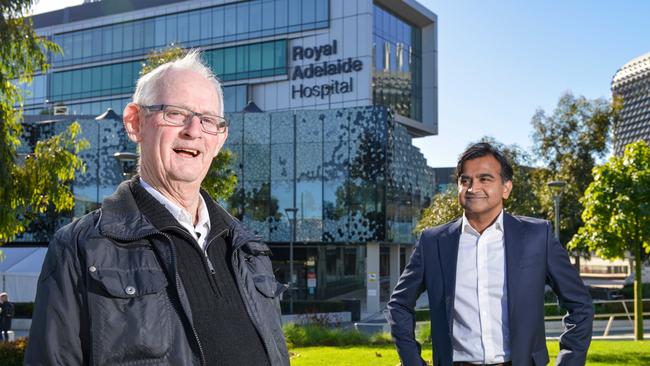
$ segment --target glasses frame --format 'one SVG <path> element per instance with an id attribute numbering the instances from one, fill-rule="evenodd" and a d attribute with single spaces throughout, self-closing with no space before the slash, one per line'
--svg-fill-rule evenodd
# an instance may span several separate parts
<path id="1" fill-rule="evenodd" d="M 174 126 L 186 126 L 193 118 L 195 116 L 199 117 L 201 124 L 201 130 L 207 134 L 216 135 L 223 134 L 228 130 L 229 126 L 229 121 L 222 116 L 215 115 L 195 112 L 187 108 L 173 105 L 165 104 L 161 104 L 157 105 L 138 105 L 142 108 L 146 109 L 150 111 L 158 112 L 162 112 L 163 119 L 167 122 Z M 176 123 L 178 122 L 167 120 L 165 111 L 166 107 L 171 107 L 180 109 L 186 111 L 190 113 L 186 119 L 181 124 Z M 202 116 L 208 116 L 221 119 L 225 122 L 225 128 L 221 131 L 213 132 L 205 129 L 205 125 Z"/>

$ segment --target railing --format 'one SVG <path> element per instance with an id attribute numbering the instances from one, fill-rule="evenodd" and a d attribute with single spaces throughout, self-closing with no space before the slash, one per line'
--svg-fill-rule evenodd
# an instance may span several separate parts
<path id="1" fill-rule="evenodd" d="M 631 325 L 634 326 L 633 317 L 626 303 L 632 303 L 635 301 L 632 299 L 621 299 L 619 300 L 597 300 L 593 301 L 594 305 L 600 304 L 613 303 L 618 303 L 622 304 L 624 311 L 623 313 L 605 313 L 595 314 L 594 320 L 601 319 L 608 319 L 604 332 L 602 337 L 608 337 L 615 318 L 620 317 L 626 317 Z M 545 321 L 563 320 L 564 315 L 558 315 L 556 316 L 545 316 Z M 545 303 L 544 306 L 553 306 L 557 307 L 559 305 L 556 303 Z M 650 312 L 642 312 L 642 317 L 650 316 Z M 650 299 L 642 299 L 642 304 L 650 301 Z"/>

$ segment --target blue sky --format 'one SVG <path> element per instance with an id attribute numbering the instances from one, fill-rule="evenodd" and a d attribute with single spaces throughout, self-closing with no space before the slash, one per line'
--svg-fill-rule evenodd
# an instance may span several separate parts
<path id="1" fill-rule="evenodd" d="M 439 91 L 439 135 L 414 140 L 414 144 L 420 148 L 431 167 L 455 166 L 457 157 L 469 143 L 476 141 L 483 136 L 491 136 L 506 144 L 517 144 L 527 149 L 532 146 L 530 120 L 538 107 L 551 112 L 562 94 L 567 91 L 590 98 L 604 97 L 610 99 L 610 79 L 620 67 L 632 58 L 650 52 L 650 1 L 642 0 L 609 1 L 601 0 L 529 0 L 417 0 L 438 15 Z M 42 0 L 35 6 L 36 13 L 79 4 L 80 0 Z"/>
<path id="2" fill-rule="evenodd" d="M 634 57 L 650 52 L 650 1 L 638 0 L 615 1 L 593 0 L 552 1 L 476 0 L 451 1 L 447 0 L 419 0 L 438 15 L 439 89 L 439 132 L 437 136 L 415 139 L 414 144 L 420 148 L 432 167 L 455 166 L 457 157 L 467 145 L 487 135 L 507 144 L 515 143 L 527 149 L 532 146 L 530 120 L 537 108 L 541 108 L 550 113 L 563 93 L 567 91 L 590 98 L 611 98 L 610 85 L 612 77 L 619 68 Z"/>

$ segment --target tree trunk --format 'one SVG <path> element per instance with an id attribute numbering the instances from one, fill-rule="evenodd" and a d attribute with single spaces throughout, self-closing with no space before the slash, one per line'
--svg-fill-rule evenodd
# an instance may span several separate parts
<path id="1" fill-rule="evenodd" d="M 578 272 L 579 274 L 580 272 L 581 260 L 580 255 L 576 255 L 574 258 L 574 266 Z"/>
<path id="2" fill-rule="evenodd" d="M 642 280 L 642 267 L 641 250 L 642 242 L 637 244 L 635 250 L 635 269 L 634 292 L 634 316 L 635 320 L 634 325 L 634 330 L 635 340 L 643 340 L 643 308 L 642 297 L 643 293 L 642 291 L 643 287 Z"/>

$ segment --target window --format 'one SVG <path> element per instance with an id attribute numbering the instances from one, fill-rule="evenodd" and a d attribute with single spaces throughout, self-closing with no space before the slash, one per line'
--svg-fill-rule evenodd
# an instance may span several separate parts
<path id="1" fill-rule="evenodd" d="M 84 30 L 57 35 L 53 35 L 53 40 L 62 46 L 65 55 L 52 55 L 53 67 L 81 64 L 91 61 L 100 61 L 132 56 L 143 56 L 152 49 L 166 46 L 172 43 L 179 43 L 186 47 L 211 45 L 266 36 L 281 35 L 286 33 L 327 27 L 329 23 L 329 0 L 254 0 L 233 3 L 168 15 L 116 24 L 94 29 Z"/>
<path id="2" fill-rule="evenodd" d="M 165 40 L 166 34 L 165 18 L 161 17 L 159 17 L 155 19 L 155 46 L 157 47 L 162 46 L 166 44 Z"/>
<path id="3" fill-rule="evenodd" d="M 236 72 L 236 48 L 226 48 L 224 55 L 224 81 L 235 79 L 233 74 Z"/>
<path id="4" fill-rule="evenodd" d="M 201 35 L 202 27 L 201 22 L 201 18 L 199 13 L 190 13 L 189 17 L 189 41 L 194 43 L 202 38 Z"/>
<path id="5" fill-rule="evenodd" d="M 226 41 L 230 41 L 234 40 L 234 36 L 237 31 L 237 23 L 236 25 L 237 20 L 236 15 L 237 17 L 236 7 L 227 7 L 224 11 L 224 21 L 225 25 L 224 32 Z"/>
<path id="6" fill-rule="evenodd" d="M 260 31 L 262 28 L 262 2 L 253 2 L 250 4 L 250 8 L 249 27 L 250 37 L 259 37 L 261 33 Z M 273 12 L 269 16 L 270 19 L 273 19 Z"/>
<path id="7" fill-rule="evenodd" d="M 248 38 L 249 26 L 249 3 L 241 3 L 237 5 L 237 35 L 242 37 L 238 37 L 238 39 L 243 39 Z"/>
<path id="8" fill-rule="evenodd" d="M 168 45 L 172 43 L 178 43 L 179 39 L 178 40 L 177 23 L 177 15 L 170 15 L 166 17 L 166 36 L 164 45 Z"/>
<path id="9" fill-rule="evenodd" d="M 113 40 L 111 52 L 119 52 L 123 50 L 123 45 L 122 41 L 123 35 L 123 27 L 119 25 L 113 28 L 113 33 L 112 40 Z"/>
<path id="10" fill-rule="evenodd" d="M 122 51 L 127 52 L 127 51 L 131 51 L 133 50 L 133 46 L 134 34 L 133 24 L 125 24 L 123 30 L 123 46 Z"/>
<path id="11" fill-rule="evenodd" d="M 289 0 L 289 11 L 288 24 L 289 26 L 288 31 L 292 32 L 301 31 L 301 14 L 302 16 L 301 9 L 301 0 Z"/>

